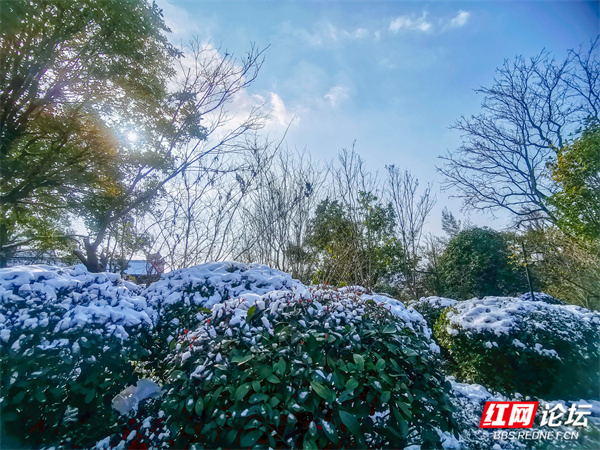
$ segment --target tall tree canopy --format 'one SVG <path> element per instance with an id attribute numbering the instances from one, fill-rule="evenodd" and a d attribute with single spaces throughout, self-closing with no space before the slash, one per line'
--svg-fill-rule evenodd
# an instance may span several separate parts
<path id="1" fill-rule="evenodd" d="M 553 179 L 557 184 L 559 189 L 550 199 L 551 203 L 557 208 L 558 226 L 578 236 L 593 240 L 600 240 L 600 124 L 595 120 L 589 124 L 580 138 L 559 150 L 556 159 L 551 165 Z"/>
<path id="2" fill-rule="evenodd" d="M 118 137 L 107 125 L 135 112 L 137 116 L 153 117 L 165 93 L 167 77 L 171 71 L 174 49 L 167 43 L 165 26 L 160 9 L 144 0 L 68 1 L 38 1 L 17 0 L 3 3 L 0 9 L 0 200 L 3 214 L 0 220 L 0 258 L 3 262 L 21 244 L 57 234 L 57 220 L 64 217 L 68 205 L 99 189 L 105 192 L 118 191 Z"/>

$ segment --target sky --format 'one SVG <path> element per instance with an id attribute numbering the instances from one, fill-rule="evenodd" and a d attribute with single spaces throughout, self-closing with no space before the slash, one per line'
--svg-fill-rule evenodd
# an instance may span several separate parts
<path id="1" fill-rule="evenodd" d="M 342 148 L 349 148 L 356 141 L 355 149 L 364 158 L 369 169 L 382 174 L 387 163 L 407 168 L 424 184 L 432 182 L 438 201 L 429 220 L 428 229 L 437 233 L 441 230 L 441 210 L 447 206 L 459 218 L 468 217 L 473 224 L 502 228 L 507 224 L 507 216 L 461 212 L 460 200 L 451 198 L 452 192 L 440 190 L 443 178 L 434 168 L 442 164 L 438 157 L 460 146 L 460 133 L 449 128 L 461 115 L 469 116 L 480 112 L 482 96 L 473 89 L 492 84 L 496 67 L 518 55 L 533 57 L 545 48 L 561 60 L 568 50 L 586 44 L 600 33 L 600 2 L 559 1 L 429 1 L 194 1 L 158 0 L 172 33 L 171 40 L 177 43 L 195 36 L 225 52 L 242 56 L 253 44 L 266 50 L 264 63 L 256 81 L 248 88 L 247 98 L 256 101 L 270 99 L 271 119 L 266 130 L 274 136 L 280 136 L 293 119 L 286 137 L 287 147 L 305 149 L 318 159 L 333 160 Z"/>

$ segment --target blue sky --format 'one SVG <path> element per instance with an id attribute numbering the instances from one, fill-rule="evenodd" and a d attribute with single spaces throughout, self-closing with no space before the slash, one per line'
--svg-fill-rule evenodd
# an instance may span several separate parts
<path id="1" fill-rule="evenodd" d="M 242 55 L 253 42 L 259 47 L 269 46 L 261 73 L 248 92 L 249 97 L 270 98 L 273 118 L 268 129 L 276 136 L 295 117 L 287 138 L 288 146 L 307 149 L 320 158 L 333 159 L 341 148 L 348 147 L 356 140 L 356 150 L 365 158 L 370 169 L 382 171 L 385 164 L 393 164 L 410 169 L 423 183 L 432 182 L 439 200 L 428 226 L 433 232 L 440 229 L 439 217 L 445 205 L 457 213 L 461 202 L 449 198 L 451 192 L 439 192 L 441 177 L 435 170 L 438 156 L 457 147 L 461 141 L 458 133 L 447 128 L 460 116 L 479 113 L 482 98 L 472 89 L 492 84 L 495 68 L 517 55 L 534 56 L 544 48 L 563 58 L 567 50 L 586 43 L 600 33 L 600 2 L 505 1 L 501 2 L 333 1 L 170 1 L 159 0 L 176 42 L 194 35 L 234 54 Z M 471 214 L 471 222 L 501 228 L 504 219 Z"/>

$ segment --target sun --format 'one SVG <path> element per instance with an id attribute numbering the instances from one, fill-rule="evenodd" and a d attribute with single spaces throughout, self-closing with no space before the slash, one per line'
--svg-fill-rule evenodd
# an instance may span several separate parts
<path id="1" fill-rule="evenodd" d="M 139 139 L 139 135 L 134 131 L 129 131 L 126 135 L 127 139 L 132 143 L 136 143 Z"/>

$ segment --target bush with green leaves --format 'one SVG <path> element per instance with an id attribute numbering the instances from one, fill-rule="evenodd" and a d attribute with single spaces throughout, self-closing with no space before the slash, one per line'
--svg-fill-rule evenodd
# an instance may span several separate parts
<path id="1" fill-rule="evenodd" d="M 470 228 L 460 232 L 449 241 L 437 263 L 436 276 L 439 281 L 441 290 L 440 294 L 447 297 L 458 299 L 466 299 L 494 295 L 515 295 L 527 289 L 527 283 L 524 269 L 516 264 L 512 256 L 513 252 L 510 246 L 510 235 L 506 233 L 501 233 L 488 228 Z"/>
<path id="2" fill-rule="evenodd" d="M 135 285 L 122 281 L 117 274 L 89 274 L 82 265 L 69 270 L 43 266 L 29 266 L 0 270 L 0 344 L 2 437 L 17 446 L 63 445 L 67 447 L 86 446 L 108 433 L 116 414 L 111 407 L 111 399 L 125 387 L 136 380 L 130 361 L 147 355 L 142 330 L 151 327 L 154 316 Z"/>
<path id="3" fill-rule="evenodd" d="M 250 447 L 254 446 L 323 448 L 332 447 L 402 447 L 412 444 L 421 444 L 428 448 L 441 445 L 437 430 L 452 430 L 454 425 L 448 395 L 449 385 L 438 368 L 438 355 L 427 334 L 427 327 L 420 315 L 405 309 L 400 302 L 387 297 L 331 290 L 319 290 L 308 295 L 286 291 L 275 291 L 262 296 L 250 294 L 213 306 L 211 314 L 204 315 L 203 324 L 172 342 L 164 376 L 166 393 L 162 406 L 167 411 L 175 447 L 183 448 L 194 444 L 209 447 Z"/>
<path id="4" fill-rule="evenodd" d="M 248 265 L 236 262 L 214 262 L 170 272 L 144 290 L 143 294 L 147 299 L 150 306 L 156 310 L 158 317 L 156 325 L 151 332 L 152 348 L 156 358 L 160 360 L 166 356 L 167 345 L 174 339 L 199 325 L 203 317 L 201 313 L 208 313 L 213 305 L 249 292 L 263 294 L 275 290 L 290 290 L 304 286 L 288 274 L 260 264 L 252 264 Z"/>
<path id="5" fill-rule="evenodd" d="M 524 395 L 539 396 L 546 399 L 567 398 L 599 398 L 600 372 L 600 314 L 574 305 L 562 306 L 539 301 L 525 301 L 515 298 L 489 297 L 482 300 L 475 299 L 458 303 L 444 311 L 434 326 L 436 340 L 449 356 L 456 376 L 463 381 L 480 383 L 489 388 L 510 394 L 517 392 Z"/>
<path id="6" fill-rule="evenodd" d="M 456 304 L 457 300 L 441 297 L 432 296 L 428 297 L 422 297 L 421 299 L 408 302 L 407 306 L 412 307 L 422 315 L 430 328 L 433 329 L 434 325 L 445 309 Z"/>

